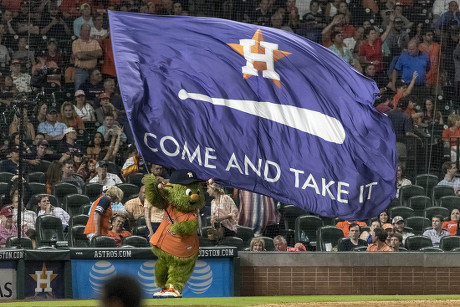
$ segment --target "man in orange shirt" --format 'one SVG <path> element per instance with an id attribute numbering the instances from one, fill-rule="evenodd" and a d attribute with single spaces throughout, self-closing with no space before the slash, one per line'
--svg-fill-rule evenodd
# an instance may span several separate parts
<path id="1" fill-rule="evenodd" d="M 376 228 L 374 231 L 377 240 L 375 242 L 368 245 L 367 252 L 384 252 L 393 251 L 390 246 L 386 245 L 387 233 L 384 229 L 380 228 Z"/>

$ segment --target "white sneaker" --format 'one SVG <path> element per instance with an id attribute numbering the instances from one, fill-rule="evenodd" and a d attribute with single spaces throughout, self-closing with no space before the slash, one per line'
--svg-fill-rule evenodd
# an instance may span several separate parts
<path id="1" fill-rule="evenodd" d="M 180 298 L 182 297 L 181 293 L 173 288 L 171 284 L 170 287 L 170 288 L 164 291 L 161 297 L 164 298 Z"/>
<path id="2" fill-rule="evenodd" d="M 167 289 L 165 288 L 164 287 L 161 291 L 157 292 L 156 291 L 153 295 L 153 298 L 159 298 L 163 297 L 163 295 Z"/>

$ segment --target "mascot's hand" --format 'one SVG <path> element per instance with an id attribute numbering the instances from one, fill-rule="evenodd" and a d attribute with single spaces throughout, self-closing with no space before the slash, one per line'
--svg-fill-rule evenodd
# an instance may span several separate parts
<path id="1" fill-rule="evenodd" d="M 163 189 L 163 185 L 160 181 L 159 182 L 155 176 L 150 174 L 145 176 L 143 180 L 145 185 L 145 189 L 146 199 L 154 206 L 161 209 L 165 208 L 167 204 L 166 195 L 167 197 L 167 190 Z"/>
<path id="2" fill-rule="evenodd" d="M 185 221 L 173 224 L 170 228 L 170 231 L 181 236 L 189 236 L 197 233 L 198 227 L 198 221 L 194 220 L 190 220 L 192 221 Z"/>

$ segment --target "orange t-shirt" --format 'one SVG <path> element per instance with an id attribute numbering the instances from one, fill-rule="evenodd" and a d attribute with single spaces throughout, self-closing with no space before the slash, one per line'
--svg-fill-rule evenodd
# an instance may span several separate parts
<path id="1" fill-rule="evenodd" d="M 107 235 L 108 232 L 110 227 L 110 220 L 112 216 L 112 214 L 111 201 L 106 196 L 102 196 L 95 201 L 91 208 L 91 211 L 85 228 L 84 233 L 85 234 L 95 233 L 95 225 L 94 221 L 95 211 L 100 201 L 103 197 L 105 201 L 108 199 L 109 203 L 108 207 L 102 212 L 100 222 L 100 227 L 101 229 L 100 234 L 103 235 Z"/>
<path id="2" fill-rule="evenodd" d="M 344 237 L 347 237 L 349 233 L 349 226 L 352 222 L 346 221 L 342 221 L 344 222 L 338 222 L 335 226 L 341 229 L 342 229 L 343 233 L 344 233 Z M 354 223 L 356 223 L 361 227 L 367 226 L 366 222 L 354 221 Z"/>
<path id="3" fill-rule="evenodd" d="M 423 52 L 427 53 L 430 59 L 430 69 L 427 73 L 426 76 L 426 85 L 431 87 L 435 86 L 440 83 L 439 82 L 439 75 L 438 73 L 439 69 L 439 65 L 441 53 L 441 48 L 439 44 L 438 43 L 434 43 L 429 46 L 427 46 L 423 43 L 419 45 L 419 50 Z"/>
<path id="4" fill-rule="evenodd" d="M 457 233 L 457 222 L 455 221 L 445 221 L 447 222 L 443 222 L 442 227 L 443 228 L 447 230 L 451 235 L 456 235 Z"/>
<path id="5" fill-rule="evenodd" d="M 394 97 L 393 98 L 393 109 L 396 109 L 399 101 L 403 96 L 403 93 L 396 93 Z"/>
<path id="6" fill-rule="evenodd" d="M 198 253 L 199 249 L 199 242 L 197 232 L 189 236 L 183 236 L 173 233 L 169 230 L 172 224 L 170 218 L 171 216 L 173 223 L 179 223 L 185 221 L 190 221 L 194 220 L 197 221 L 197 217 L 196 213 L 183 213 L 178 211 L 170 205 L 165 208 L 165 212 L 161 223 L 154 235 L 150 238 L 150 243 L 167 252 L 168 253 L 178 257 L 189 257 Z"/>
<path id="7" fill-rule="evenodd" d="M 392 251 L 391 247 L 390 247 L 386 244 L 384 244 L 379 250 L 377 243 L 373 243 L 369 245 L 368 246 L 366 251 L 371 252 L 385 252 Z"/>
<path id="8" fill-rule="evenodd" d="M 444 129 L 442 135 L 442 140 L 445 142 L 450 142 L 450 146 L 457 146 L 457 140 L 454 138 L 460 138 L 460 127 L 455 127 L 454 131 L 451 130 L 451 128 Z M 453 138 L 452 140 L 450 139 Z"/>

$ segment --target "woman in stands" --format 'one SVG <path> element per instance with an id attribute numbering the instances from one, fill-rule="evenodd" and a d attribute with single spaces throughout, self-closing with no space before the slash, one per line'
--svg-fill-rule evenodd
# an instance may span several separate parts
<path id="1" fill-rule="evenodd" d="M 90 141 L 89 145 L 87 148 L 87 156 L 92 159 L 97 160 L 98 160 L 99 154 L 102 150 L 106 148 L 104 145 L 105 142 L 103 134 L 97 131 L 93 137 L 92 141 Z"/>
<path id="2" fill-rule="evenodd" d="M 25 136 L 25 140 L 34 140 L 35 136 L 35 130 L 33 125 L 29 120 L 26 109 L 24 109 L 24 116 Z M 11 135 L 19 131 L 19 119 L 17 115 L 15 114 L 11 123 L 9 127 L 9 135 Z"/>
<path id="3" fill-rule="evenodd" d="M 457 145 L 458 141 L 460 138 L 460 116 L 457 114 L 452 114 L 450 115 L 449 115 L 447 120 L 448 128 L 443 130 L 442 137 L 442 139 L 444 143 L 444 147 L 446 148 L 450 148 L 451 150 L 451 161 L 454 162 L 456 161 L 457 153 Z"/>
<path id="4" fill-rule="evenodd" d="M 238 222 L 238 209 L 235 204 L 233 200 L 229 195 L 225 194 L 223 187 L 215 183 L 207 184 L 207 192 L 209 196 L 214 198 L 211 202 L 211 223 L 216 229 L 222 227 L 224 228 L 224 236 L 235 236 L 237 229 L 236 227 Z"/>
<path id="5" fill-rule="evenodd" d="M 400 197 L 399 196 L 399 191 L 402 186 L 411 185 L 412 185 L 412 182 L 408 179 L 403 176 L 404 172 L 403 168 L 401 164 L 398 164 L 397 169 L 397 187 L 396 198 Z"/>
<path id="6" fill-rule="evenodd" d="M 447 230 L 451 235 L 456 235 L 457 233 L 458 225 L 460 218 L 460 211 L 457 209 L 453 209 L 451 212 L 450 216 L 450 220 L 448 221 L 443 222 L 442 227 L 443 228 Z"/>
<path id="7" fill-rule="evenodd" d="M 125 217 L 118 215 L 114 215 L 111 221 L 112 228 L 108 233 L 107 235 L 114 238 L 118 247 L 120 247 L 122 243 L 123 238 L 126 237 L 133 235 L 128 231 L 124 230 L 125 218 Z"/>
<path id="8" fill-rule="evenodd" d="M 46 184 L 47 194 L 51 194 L 52 189 L 52 185 L 53 186 L 61 181 L 62 175 L 62 169 L 63 165 L 61 162 L 57 161 L 53 161 L 50 165 L 46 174 Z"/>
<path id="9" fill-rule="evenodd" d="M 6 105 L 10 105 L 10 103 L 17 94 L 19 92 L 13 82 L 13 80 L 11 76 L 5 76 L 3 83 L 1 86 L 0 103 L 2 103 Z"/>
<path id="10" fill-rule="evenodd" d="M 265 241 L 261 238 L 253 238 L 250 243 L 250 251 L 259 252 L 261 251 L 265 251 Z"/>
<path id="11" fill-rule="evenodd" d="M 34 115 L 31 121 L 35 129 L 36 131 L 37 129 L 39 124 L 46 121 L 47 119 L 46 117 L 47 113 L 47 106 L 46 102 L 43 102 L 39 104 L 34 108 Z"/>
<path id="12" fill-rule="evenodd" d="M 381 227 L 382 226 L 387 223 L 390 223 L 391 225 L 391 221 L 389 220 L 389 216 L 386 210 L 382 212 L 381 212 L 378 217 L 378 219 L 380 223 Z"/>
<path id="13" fill-rule="evenodd" d="M 434 108 L 434 104 L 435 100 L 434 97 L 428 97 L 425 99 L 425 103 L 424 105 L 422 123 L 424 127 L 427 127 L 433 125 L 442 125 L 444 124 L 442 114 L 440 111 L 435 111 Z"/>
<path id="14" fill-rule="evenodd" d="M 84 122 L 89 121 L 96 121 L 96 118 L 94 109 L 90 104 L 86 102 L 86 98 L 85 93 L 83 90 L 77 90 L 75 93 L 75 102 L 74 109 L 78 116 L 82 117 L 81 118 Z"/>
<path id="15" fill-rule="evenodd" d="M 20 142 L 19 141 L 19 132 L 14 132 L 11 134 L 10 135 L 8 143 L 8 148 L 11 148 L 15 146 L 19 146 Z M 23 145 L 24 153 L 28 154 L 32 152 L 23 140 Z M 34 137 L 35 139 L 35 135 L 34 133 Z"/>
<path id="16" fill-rule="evenodd" d="M 71 102 L 66 101 L 62 104 L 61 108 L 61 112 L 58 116 L 58 122 L 64 123 L 68 127 L 72 127 L 76 130 L 85 129 L 84 123 L 82 119 L 77 115 Z"/>

